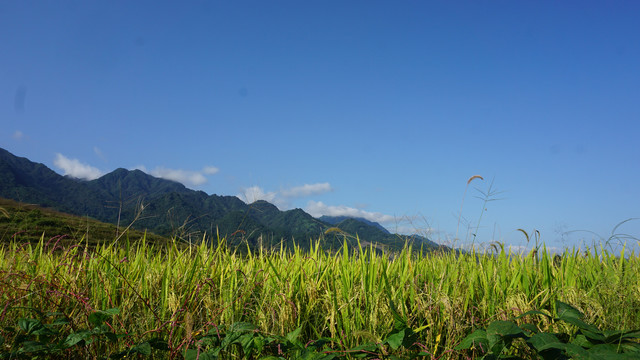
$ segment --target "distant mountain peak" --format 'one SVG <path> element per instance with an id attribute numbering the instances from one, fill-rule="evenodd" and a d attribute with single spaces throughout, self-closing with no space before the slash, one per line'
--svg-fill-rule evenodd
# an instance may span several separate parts
<path id="1" fill-rule="evenodd" d="M 97 179 L 90 181 L 91 186 L 98 187 L 114 195 L 124 194 L 125 197 L 139 195 L 151 196 L 173 192 L 185 192 L 189 190 L 182 184 L 176 181 L 159 178 L 137 169 L 129 170 L 123 168 L 119 168 L 109 173 L 104 175 Z"/>
<path id="2" fill-rule="evenodd" d="M 336 225 L 348 219 L 351 219 L 362 222 L 368 225 L 373 226 L 377 228 L 387 234 L 391 234 L 388 230 L 380 224 L 376 222 L 371 221 L 361 217 L 339 216 L 332 216 L 324 215 L 318 218 L 318 219 L 332 225 Z"/>
<path id="3" fill-rule="evenodd" d="M 283 243 L 307 244 L 310 239 L 315 240 L 322 239 L 328 247 L 338 249 L 347 238 L 332 235 L 324 236 L 326 230 L 333 225 L 341 228 L 346 233 L 356 235 L 365 242 L 381 244 L 397 250 L 404 244 L 399 235 L 392 234 L 380 224 L 361 218 L 323 216 L 319 220 L 300 209 L 281 211 L 273 204 L 261 199 L 249 205 L 234 196 L 208 195 L 201 191 L 191 190 L 178 182 L 152 176 L 140 170 L 130 170 L 119 168 L 94 180 L 80 181 L 63 176 L 43 165 L 16 156 L 0 148 L 0 197 L 47 206 L 66 213 L 89 217 L 119 225 L 132 223 L 134 228 L 147 229 L 158 234 L 184 239 L 205 239 L 204 234 L 218 234 L 210 239 L 239 240 L 250 246 L 270 246 Z M 145 202 L 144 212 L 141 218 L 136 217 L 140 202 Z M 427 238 L 418 238 L 419 243 L 427 243 Z"/>

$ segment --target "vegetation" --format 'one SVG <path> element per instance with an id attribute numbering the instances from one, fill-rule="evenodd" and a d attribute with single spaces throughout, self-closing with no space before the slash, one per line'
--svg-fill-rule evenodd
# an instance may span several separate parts
<path id="1" fill-rule="evenodd" d="M 539 315 L 558 323 L 563 322 L 576 329 L 570 334 L 562 330 L 555 333 L 541 331 L 536 324 L 526 323 L 519 326 L 513 321 L 495 321 L 488 325 L 487 329 L 478 329 L 464 339 L 455 349 L 465 349 L 476 348 L 483 354 L 482 359 L 515 358 L 508 355 L 508 350 L 513 346 L 524 345 L 533 353 L 546 360 L 558 360 L 576 358 L 588 359 L 592 358 L 615 359 L 623 359 L 640 358 L 640 330 L 620 331 L 621 330 L 603 331 L 592 325 L 586 323 L 581 319 L 585 316 L 577 309 L 560 301 L 556 301 L 558 317 L 555 318 L 545 312 L 537 311 L 529 311 L 519 316 L 521 318 L 528 316 Z M 525 340 L 518 343 L 518 339 Z"/>
<path id="2" fill-rule="evenodd" d="M 207 246 L 180 247 L 178 242 L 159 244 L 128 239 L 87 248 L 85 239 L 56 252 L 54 244 L 43 237 L 37 244 L 22 243 L 19 236 L 0 247 L 0 352 L 6 356 L 36 356 L 38 351 L 50 351 L 62 357 L 92 358 L 129 355 L 180 358 L 206 353 L 224 358 L 276 356 L 295 357 L 321 358 L 376 358 L 425 356 L 433 358 L 474 358 L 485 354 L 458 347 L 473 330 L 489 328 L 492 322 L 514 319 L 517 327 L 536 310 L 555 314 L 557 300 L 571 304 L 584 315 L 584 321 L 604 331 L 640 329 L 640 256 L 617 256 L 603 249 L 587 254 L 575 249 L 554 260 L 543 247 L 524 256 L 500 249 L 494 254 L 440 252 L 416 257 L 409 248 L 391 257 L 370 246 L 351 251 L 325 251 L 317 241 L 307 251 L 297 248 L 292 252 L 262 249 L 241 254 L 228 248 L 223 238 L 215 248 Z M 542 316 L 534 320 L 541 332 L 559 333 L 556 320 Z M 504 354 L 533 359 L 530 350 L 511 347 Z M 575 333 L 569 328 L 563 328 L 567 334 Z"/>
<path id="3" fill-rule="evenodd" d="M 113 239 L 127 237 L 138 239 L 144 237 L 148 243 L 165 243 L 170 241 L 168 238 L 123 227 L 118 228 L 116 225 L 104 223 L 91 218 L 74 216 L 38 206 L 19 203 L 12 200 L 0 198 L 0 242 L 7 243 L 12 241 L 27 242 L 37 244 L 42 238 L 45 233 L 48 238 L 62 246 L 77 244 L 80 240 L 92 247 L 98 244 L 104 243 L 104 239 Z"/>

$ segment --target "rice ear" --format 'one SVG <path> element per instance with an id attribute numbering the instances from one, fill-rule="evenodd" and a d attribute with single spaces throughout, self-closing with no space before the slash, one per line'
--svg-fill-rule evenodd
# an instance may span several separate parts
<path id="1" fill-rule="evenodd" d="M 471 183 L 470 182 L 477 178 L 482 179 L 480 180 L 484 180 L 482 176 L 478 175 L 473 175 L 475 176 L 470 177 L 467 182 L 467 185 Z"/>

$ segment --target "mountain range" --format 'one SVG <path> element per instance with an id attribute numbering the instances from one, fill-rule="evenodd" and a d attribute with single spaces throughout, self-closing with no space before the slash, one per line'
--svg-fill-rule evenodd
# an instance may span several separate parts
<path id="1" fill-rule="evenodd" d="M 301 247 L 320 239 L 325 247 L 339 247 L 346 241 L 352 243 L 358 238 L 365 244 L 375 244 L 388 249 L 400 249 L 408 241 L 412 242 L 415 248 L 436 249 L 442 247 L 424 237 L 392 234 L 378 223 L 359 218 L 323 216 L 317 219 L 300 209 L 281 211 L 274 205 L 262 200 L 247 204 L 235 196 L 208 195 L 204 192 L 189 189 L 177 182 L 154 177 L 139 170 L 128 170 L 120 168 L 97 179 L 88 181 L 60 175 L 44 165 L 12 154 L 0 147 L 0 197 L 54 209 L 58 211 L 81 216 L 86 216 L 122 227 L 130 225 L 134 228 L 197 243 L 203 239 L 213 242 L 223 239 L 231 244 L 245 243 L 251 246 L 274 246 L 280 244 L 291 246 L 294 242 Z"/>

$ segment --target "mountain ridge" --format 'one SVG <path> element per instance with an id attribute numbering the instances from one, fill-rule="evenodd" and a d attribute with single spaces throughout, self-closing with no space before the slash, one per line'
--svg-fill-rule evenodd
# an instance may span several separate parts
<path id="1" fill-rule="evenodd" d="M 372 221 L 361 217 L 341 216 L 333 216 L 323 215 L 317 219 L 321 220 L 330 224 L 336 225 L 343 221 L 347 219 L 352 219 L 360 221 L 369 225 L 374 226 L 378 228 L 387 234 L 391 233 L 383 226 L 377 222 Z"/>
<path id="2" fill-rule="evenodd" d="M 400 248 L 404 243 L 400 235 L 391 234 L 379 224 L 362 219 L 342 219 L 335 225 L 336 218 L 328 218 L 329 222 L 313 217 L 301 209 L 281 211 L 274 205 L 262 200 L 247 204 L 235 196 L 211 194 L 186 188 L 183 184 L 174 181 L 158 178 L 138 170 L 117 169 L 94 180 L 86 181 L 60 175 L 42 164 L 32 162 L 26 158 L 20 158 L 0 148 L 0 197 L 41 205 L 74 215 L 87 216 L 120 226 L 131 224 L 139 230 L 148 230 L 163 236 L 175 237 L 191 242 L 195 239 L 203 239 L 207 233 L 211 238 L 224 238 L 231 242 L 245 242 L 249 245 L 271 245 L 283 242 L 288 245 L 297 242 L 320 238 L 337 247 L 341 240 L 334 234 L 325 236 L 325 231 L 333 226 L 337 226 L 346 233 L 359 236 L 373 243 L 382 243 L 391 248 Z M 439 246 L 427 239 L 419 241 L 431 248 Z"/>

